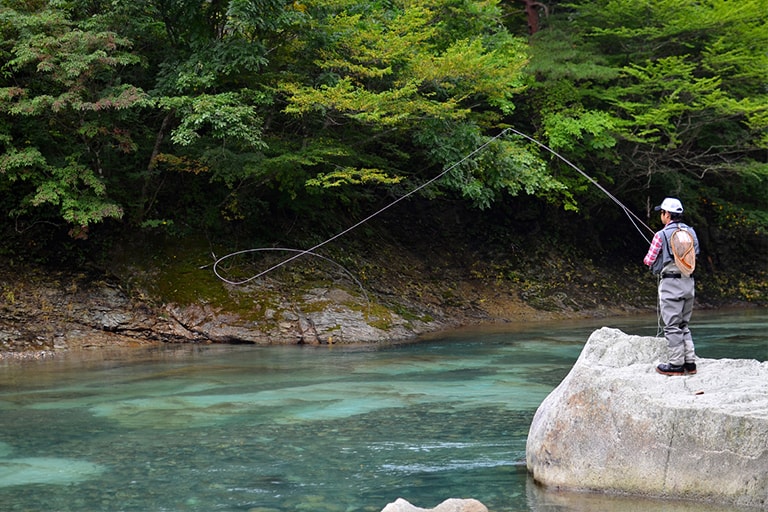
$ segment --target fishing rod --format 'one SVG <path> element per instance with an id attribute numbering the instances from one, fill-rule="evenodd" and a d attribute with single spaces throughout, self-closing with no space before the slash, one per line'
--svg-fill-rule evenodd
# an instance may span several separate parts
<path id="1" fill-rule="evenodd" d="M 343 236 L 414 194 L 435 182 L 460 165 L 482 151 L 492 143 L 511 132 L 525 138 L 546 150 L 567 164 L 600 190 L 624 211 L 633 225 L 649 244 L 650 240 L 639 227 L 644 227 L 651 233 L 655 232 L 613 195 L 595 180 L 575 165 L 553 149 L 528 135 L 509 126 L 434 177 L 344 230 L 306 250 L 294 249 L 270 248 L 252 249 L 234 252 L 217 259 L 213 264 L 213 271 L 218 278 L 231 285 L 241 285 L 257 279 L 303 256 L 314 256 L 330 261 L 341 268 L 351 277 L 350 272 L 337 263 L 325 257 L 315 253 L 316 250 Z M 229 280 L 221 275 L 218 267 L 224 261 L 232 257 L 243 254 L 263 250 L 269 250 L 295 252 L 294 255 L 248 278 L 237 281 Z M 362 288 L 360 282 L 352 277 L 357 283 Z"/>
<path id="2" fill-rule="evenodd" d="M 507 128 L 507 130 L 521 136 L 553 154 L 579 173 L 594 185 L 623 210 L 628 217 L 630 221 L 644 239 L 650 244 L 651 240 L 647 237 L 640 228 L 642 226 L 653 235 L 655 232 L 627 207 L 612 194 L 595 180 L 563 156 L 548 146 L 533 138 L 519 131 L 512 128 Z"/>
<path id="3" fill-rule="evenodd" d="M 648 232 L 654 234 L 655 232 L 613 195 L 595 180 L 567 159 L 551 148 L 526 134 L 512 128 L 508 128 L 508 130 L 532 142 L 556 156 L 576 171 L 594 185 L 607 196 L 624 211 L 630 221 L 646 242 L 650 244 L 651 240 L 646 236 L 640 228 L 640 226 L 644 227 Z M 656 337 L 661 336 L 663 330 L 660 309 L 660 303 L 657 299 L 657 330 Z M 659 275 L 657 279 L 661 279 Z"/>

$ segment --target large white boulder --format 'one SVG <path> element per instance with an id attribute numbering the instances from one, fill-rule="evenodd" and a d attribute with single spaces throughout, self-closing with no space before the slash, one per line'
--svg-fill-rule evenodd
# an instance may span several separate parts
<path id="1" fill-rule="evenodd" d="M 526 451 L 527 467 L 537 484 L 563 489 L 596 491 L 702 500 L 768 509 L 768 363 L 754 360 L 717 359 L 698 359 L 698 374 L 672 377 L 656 373 L 655 365 L 666 360 L 666 343 L 663 338 L 632 336 L 612 328 L 602 328 L 591 335 L 574 367 L 562 382 L 540 405 L 531 424 Z"/>

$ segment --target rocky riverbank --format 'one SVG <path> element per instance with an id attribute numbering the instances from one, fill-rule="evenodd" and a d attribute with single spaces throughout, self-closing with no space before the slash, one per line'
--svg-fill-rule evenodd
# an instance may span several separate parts
<path id="1" fill-rule="evenodd" d="M 549 298 L 553 307 L 538 308 L 521 298 L 521 291 L 501 283 L 472 277 L 457 279 L 454 271 L 443 280 L 432 279 L 425 273 L 421 282 L 407 275 L 392 273 L 385 279 L 370 281 L 362 289 L 355 284 L 315 278 L 306 282 L 287 282 L 268 279 L 242 286 L 233 286 L 219 282 L 207 268 L 187 276 L 189 286 L 199 286 L 202 280 L 217 290 L 210 298 L 199 294 L 199 300 L 165 300 L 156 285 L 169 277 L 156 273 L 150 275 L 132 268 L 122 278 L 89 272 L 75 272 L 25 267 L 23 271 L 3 270 L 0 306 L 0 359 L 35 359 L 48 357 L 60 351 L 139 346 L 155 343 L 243 343 L 266 344 L 323 343 L 369 343 L 409 339 L 424 333 L 465 325 L 595 316 L 620 313 L 621 309 L 599 305 L 591 308 L 578 307 L 566 294 L 556 294 Z"/>
<path id="2" fill-rule="evenodd" d="M 521 241 L 519 246 L 472 244 L 450 237 L 450 230 L 441 229 L 425 237 L 410 237 L 407 244 L 393 239 L 355 240 L 321 258 L 304 257 L 277 271 L 239 285 L 226 284 L 213 270 L 214 250 L 204 239 L 166 239 L 162 243 L 132 242 L 116 248 L 98 264 L 87 263 L 79 268 L 29 265 L 18 259 L 6 262 L 0 270 L 0 360 L 49 357 L 60 351 L 139 346 L 156 343 L 237 343 L 274 344 L 369 343 L 411 339 L 423 333 L 469 325 L 612 316 L 655 310 L 656 280 L 639 264 L 609 267 L 578 254 L 575 250 L 562 251 L 547 244 Z M 723 297 L 761 297 L 768 296 L 766 278 L 753 275 L 747 280 L 706 272 L 697 284 L 697 309 L 724 305 Z M 226 272 L 237 281 L 286 258 L 286 254 L 260 253 L 227 261 Z"/>

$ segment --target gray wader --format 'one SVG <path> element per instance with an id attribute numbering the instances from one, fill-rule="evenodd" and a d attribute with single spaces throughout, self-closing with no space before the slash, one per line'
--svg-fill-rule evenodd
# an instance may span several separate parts
<path id="1" fill-rule="evenodd" d="M 668 277 L 661 277 L 659 284 L 659 291 L 660 311 L 664 327 L 664 333 L 668 344 L 669 356 L 669 363 L 673 365 L 682 365 L 686 362 L 695 362 L 695 352 L 691 333 L 689 329 L 689 325 L 694 303 L 694 279 L 683 277 L 676 278 Z"/>

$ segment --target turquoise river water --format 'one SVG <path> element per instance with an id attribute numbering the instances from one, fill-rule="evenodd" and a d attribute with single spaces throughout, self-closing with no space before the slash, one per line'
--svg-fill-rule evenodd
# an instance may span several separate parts
<path id="1" fill-rule="evenodd" d="M 370 346 L 170 346 L 159 349 L 60 356 L 44 362 L 0 364 L 0 511 L 144 511 L 248 511 L 377 512 L 400 496 L 423 508 L 432 508 L 448 497 L 475 497 L 495 512 L 613 511 L 644 510 L 725 512 L 717 507 L 698 504 L 642 501 L 608 496 L 555 494 L 539 489 L 528 477 L 524 463 L 527 431 L 536 408 L 569 371 L 591 332 L 605 324 L 631 334 L 656 335 L 654 316 L 577 322 L 535 323 L 483 329 L 459 330 L 426 337 L 417 343 Z M 708 358 L 768 359 L 768 310 L 731 312 L 696 311 L 693 324 L 698 356 Z"/>

